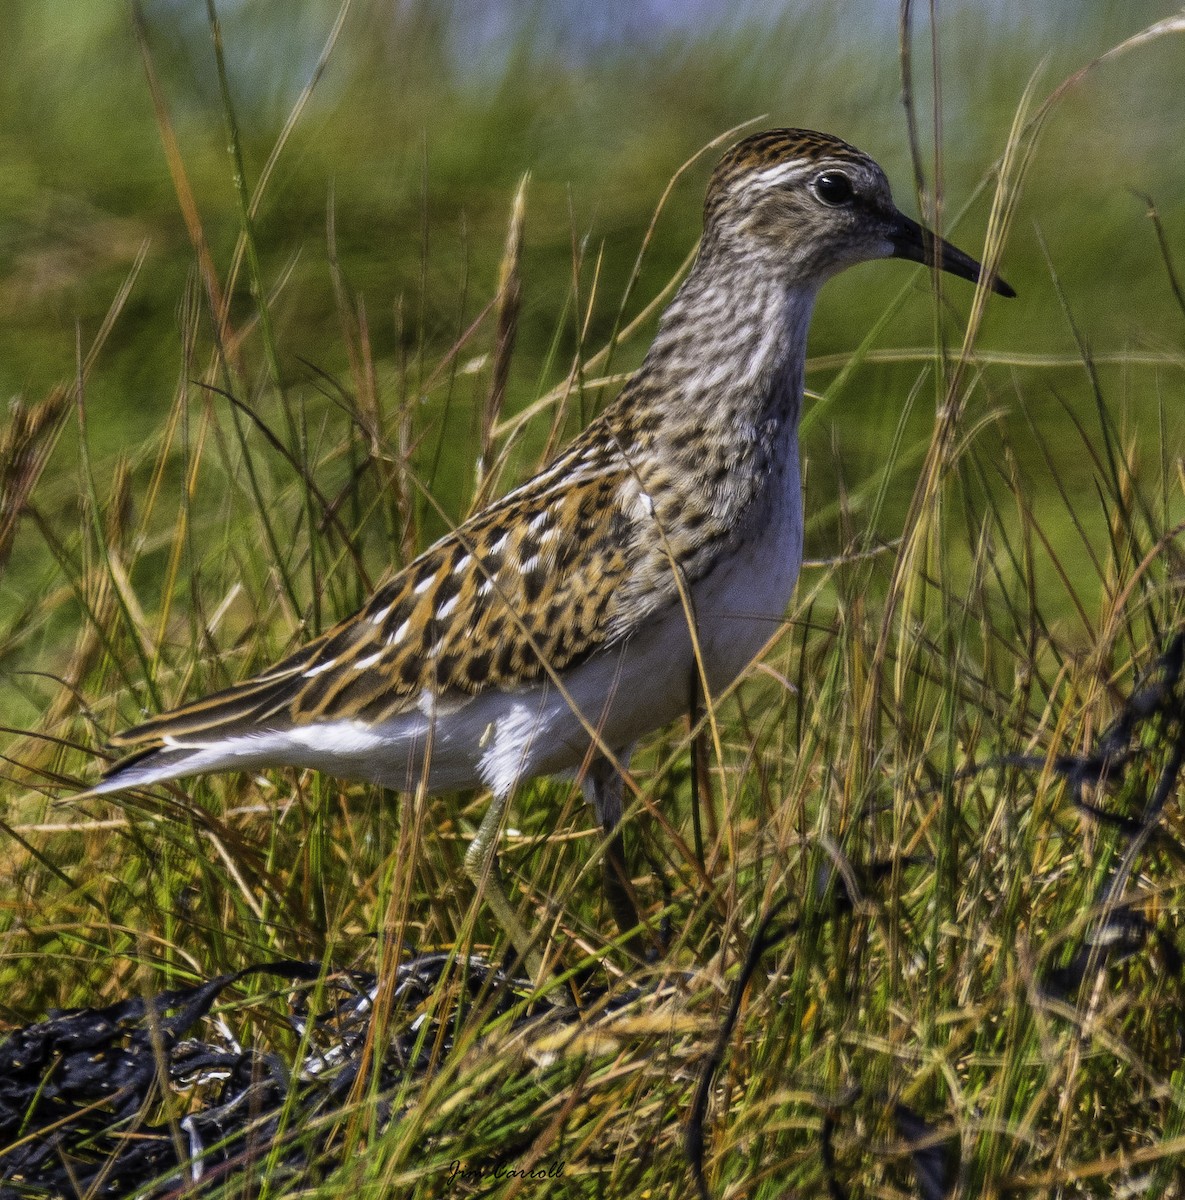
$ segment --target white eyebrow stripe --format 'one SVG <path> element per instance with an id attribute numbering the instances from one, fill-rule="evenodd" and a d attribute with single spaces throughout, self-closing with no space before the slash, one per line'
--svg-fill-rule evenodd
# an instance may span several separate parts
<path id="1" fill-rule="evenodd" d="M 752 173 L 743 178 L 746 184 L 753 183 L 772 185 L 778 183 L 787 183 L 807 176 L 818 169 L 816 164 L 807 165 L 800 162 L 781 163 Z"/>

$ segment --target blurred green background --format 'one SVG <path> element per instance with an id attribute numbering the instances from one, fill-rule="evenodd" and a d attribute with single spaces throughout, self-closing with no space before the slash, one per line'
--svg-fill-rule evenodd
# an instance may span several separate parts
<path id="1" fill-rule="evenodd" d="M 872 0 L 813 3 L 485 3 L 356 1 L 263 196 L 256 228 L 277 331 L 281 370 L 292 387 L 316 393 L 315 369 L 349 380 L 330 267 L 326 217 L 332 205 L 341 271 L 366 310 L 380 384 L 420 360 L 424 377 L 494 294 L 513 192 L 529 170 L 519 339 L 506 408 L 520 409 L 565 377 L 578 347 L 574 277 L 584 305 L 599 270 L 585 347 L 599 348 L 614 328 L 622 295 L 659 197 L 673 173 L 708 141 L 744 121 L 817 127 L 848 139 L 884 164 L 904 210 L 918 213 L 902 95 L 897 4 Z M 167 167 L 129 5 L 10 0 L 0 21 L 0 394 L 34 401 L 76 373 L 76 342 L 87 348 L 143 244 L 148 256 L 86 388 L 88 432 L 100 496 L 118 458 L 129 457 L 137 487 L 148 484 L 154 446 L 184 375 L 180 307 L 196 262 Z M 1039 496 L 1046 467 L 1028 422 L 1064 453 L 1063 476 L 1099 516 L 1075 419 L 1088 424 L 1096 402 L 1061 297 L 1099 363 L 1100 381 L 1138 452 L 1175 462 L 1182 451 L 1185 325 L 1142 194 L 1154 200 L 1179 271 L 1185 270 L 1185 36 L 1165 36 L 1105 63 L 1066 93 L 1045 129 L 1001 265 L 1020 298 L 991 304 L 979 346 L 1012 360 L 987 367 L 969 422 L 997 410 L 1005 415 L 978 435 L 989 461 L 1006 441 Z M 954 242 L 979 255 L 992 192 L 983 191 L 957 226 L 951 223 L 1000 154 L 1029 79 L 1039 102 L 1074 70 L 1173 10 L 1155 2 L 967 0 L 939 6 L 938 51 L 944 229 Z M 240 224 L 206 6 L 196 0 L 144 0 L 142 26 L 218 272 L 224 282 Z M 340 11 L 331 0 L 222 3 L 218 7 L 249 186 L 253 187 Z M 804 447 L 814 520 L 807 555 L 838 553 L 844 537 L 834 499 L 873 475 L 908 394 L 929 367 L 864 362 L 808 424 Z M 69 650 L 63 618 L 17 621 L 63 581 L 61 567 L 27 528 L 0 578 L 1 666 L 11 725 L 31 720 L 50 686 L 18 670 L 53 670 Z M 898 263 L 853 270 L 824 289 L 811 336 L 814 357 L 854 350 L 904 286 L 911 291 L 872 348 L 933 347 L 936 323 L 928 276 Z M 476 405 L 489 383 L 480 373 L 423 409 L 417 467 L 454 518 L 468 505 L 477 440 Z M 660 218 L 624 315 L 633 317 L 665 284 L 694 243 L 711 152 L 678 182 Z M 68 428 L 33 500 L 45 520 L 78 527 L 76 431 Z M 915 84 L 928 185 L 935 179 L 930 28 L 920 13 L 915 34 Z M 948 282 L 939 335 L 957 349 L 972 289 Z M 924 446 L 933 417 L 934 385 L 923 382 L 906 441 Z M 877 538 L 892 539 L 913 481 L 895 481 Z M 159 581 L 163 550 L 141 556 L 135 582 L 149 597 Z M 280 427 L 259 351 L 251 361 L 264 419 Z M 637 365 L 648 329 L 618 351 L 614 368 Z M 254 309 L 242 271 L 233 312 L 241 324 Z M 446 519 L 423 505 L 421 541 L 441 530 Z M 488 320 L 462 358 L 489 351 Z M 822 393 L 837 371 L 814 369 L 807 384 Z M 383 566 L 381 545 L 369 548 L 375 575 Z"/>

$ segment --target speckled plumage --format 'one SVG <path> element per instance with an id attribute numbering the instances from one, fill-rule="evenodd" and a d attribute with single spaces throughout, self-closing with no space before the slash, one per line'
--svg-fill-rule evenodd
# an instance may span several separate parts
<path id="1" fill-rule="evenodd" d="M 703 241 L 694 266 L 667 310 L 644 363 L 614 402 L 540 474 L 459 526 L 377 590 L 362 610 L 260 675 L 115 736 L 113 745 L 131 753 L 94 789 L 97 793 L 202 771 L 266 764 L 312 766 L 401 787 L 488 785 L 500 803 L 526 777 L 590 765 L 606 748 L 623 761 L 633 740 L 685 710 L 694 668 L 692 614 L 707 682 L 715 692 L 731 682 L 775 631 L 800 568 L 802 526 L 797 438 L 807 331 L 817 288 L 831 275 L 855 262 L 889 255 L 930 261 L 929 235 L 894 209 L 885 176 L 871 159 L 836 138 L 804 130 L 776 130 L 750 137 L 725 154 L 708 185 Z M 619 816 L 620 790 L 597 768 L 590 793 L 607 828 Z M 978 279 L 978 265 L 942 243 L 942 267 Z"/>

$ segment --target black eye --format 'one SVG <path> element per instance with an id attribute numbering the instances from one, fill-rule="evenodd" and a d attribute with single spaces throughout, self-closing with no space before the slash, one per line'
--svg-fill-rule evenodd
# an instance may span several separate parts
<path id="1" fill-rule="evenodd" d="M 850 179 L 847 175 L 837 171 L 821 173 L 815 181 L 815 191 L 819 199 L 828 205 L 837 206 L 849 203 L 854 197 L 854 189 Z"/>

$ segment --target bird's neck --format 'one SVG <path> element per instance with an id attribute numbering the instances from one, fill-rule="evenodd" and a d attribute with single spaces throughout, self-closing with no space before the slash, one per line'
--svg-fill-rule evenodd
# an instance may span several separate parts
<path id="1" fill-rule="evenodd" d="M 796 426 L 800 414 L 808 329 L 817 292 L 817 284 L 793 284 L 782 277 L 764 274 L 747 264 L 734 264 L 715 256 L 709 261 L 698 261 L 664 315 L 643 370 L 653 370 L 664 379 L 663 397 L 700 425 L 723 421 L 733 430 L 774 420 Z"/>
<path id="2" fill-rule="evenodd" d="M 608 417 L 624 450 L 639 450 L 653 462 L 665 462 L 692 488 L 707 476 L 719 478 L 726 469 L 744 492 L 743 476 L 762 476 L 773 461 L 796 451 L 796 432 L 801 408 L 807 332 L 817 289 L 814 284 L 797 286 L 744 264 L 734 264 L 715 257 L 698 261 L 667 309 L 643 365 Z M 742 494 L 733 492 L 735 501 L 744 503 Z"/>
<path id="3" fill-rule="evenodd" d="M 785 517 L 801 512 L 797 435 L 801 407 L 807 331 L 816 291 L 815 286 L 792 286 L 748 269 L 734 273 L 716 262 L 699 261 L 668 308 L 641 369 L 603 415 L 597 437 L 607 436 L 630 464 L 634 487 L 646 495 L 645 507 L 664 530 L 665 544 L 693 580 L 710 570 L 717 557 L 758 529 L 782 522 L 794 542 L 801 519 L 797 516 L 786 526 Z"/>

